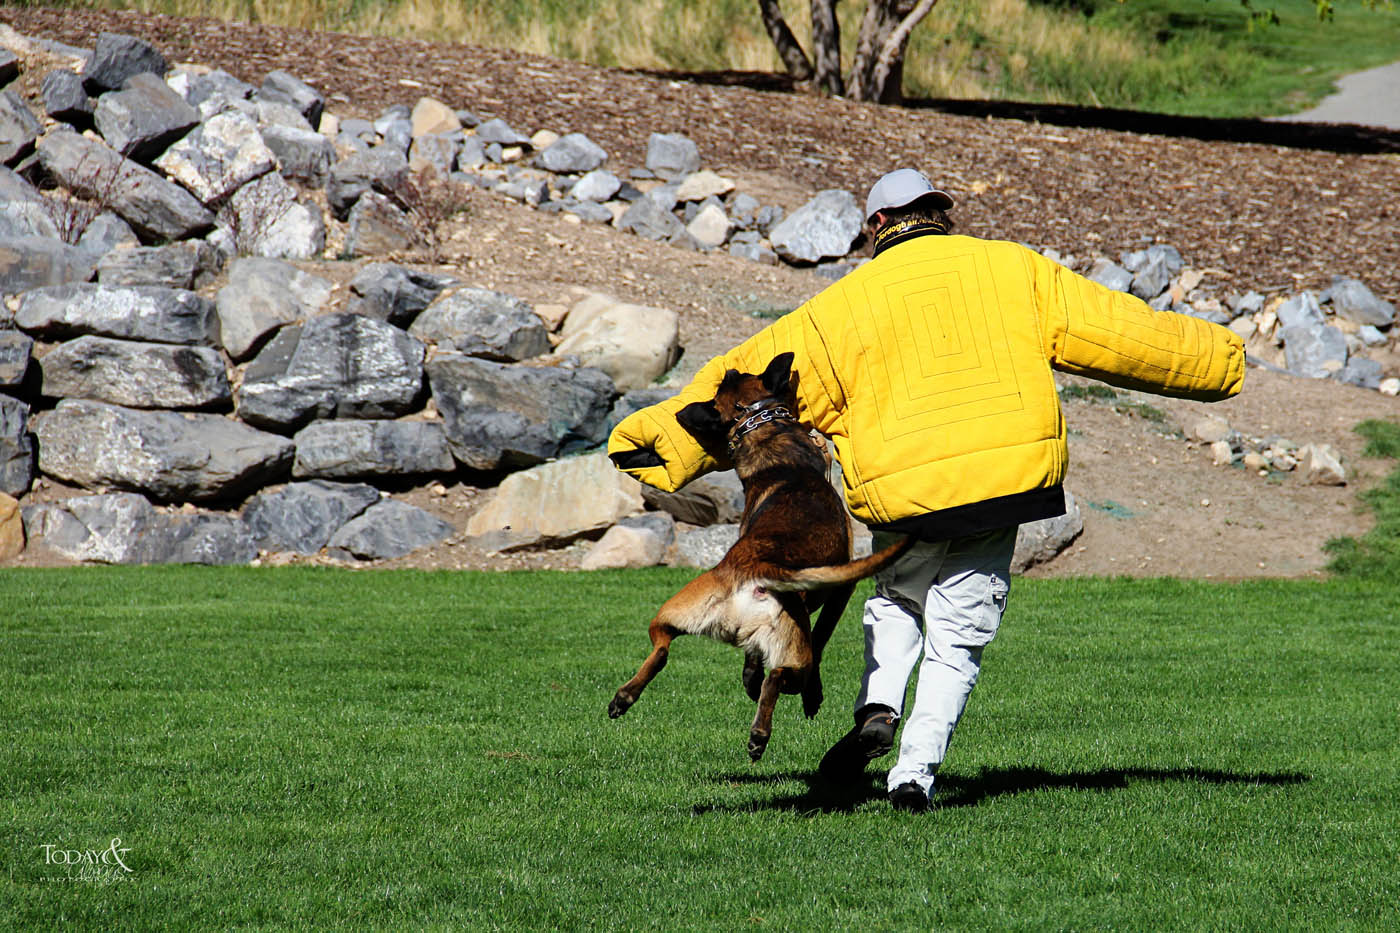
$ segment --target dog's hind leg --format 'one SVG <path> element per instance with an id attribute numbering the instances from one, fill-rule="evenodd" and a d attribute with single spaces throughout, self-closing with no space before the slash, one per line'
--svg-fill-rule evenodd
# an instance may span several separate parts
<path id="1" fill-rule="evenodd" d="M 840 619 L 854 591 L 855 584 L 846 584 L 831 589 L 824 595 L 821 612 L 812 633 L 812 665 L 802 695 L 804 713 L 809 718 L 815 717 L 824 699 L 820 670 L 821 660 L 824 648 Z"/>
<path id="2" fill-rule="evenodd" d="M 751 760 L 758 761 L 763 755 L 771 736 L 772 717 L 779 694 L 796 692 L 796 685 L 801 679 L 801 673 L 787 668 L 775 668 L 769 672 L 763 682 L 758 702 L 758 707 L 752 725 L 747 748 Z"/>
<path id="3" fill-rule="evenodd" d="M 609 718 L 617 718 L 623 715 L 636 701 L 645 687 L 667 664 L 670 643 L 680 631 L 667 624 L 659 616 L 650 624 L 649 633 L 653 648 L 635 676 L 619 688 L 608 707 Z"/>

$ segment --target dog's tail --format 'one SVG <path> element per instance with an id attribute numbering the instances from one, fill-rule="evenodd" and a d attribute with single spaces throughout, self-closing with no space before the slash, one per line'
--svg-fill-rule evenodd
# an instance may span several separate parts
<path id="1" fill-rule="evenodd" d="M 819 589 L 856 581 L 879 572 L 903 555 L 915 542 L 916 538 L 909 536 L 869 556 L 843 564 L 804 568 L 795 570 L 786 568 L 766 568 L 763 584 L 770 590 L 780 592 Z"/>

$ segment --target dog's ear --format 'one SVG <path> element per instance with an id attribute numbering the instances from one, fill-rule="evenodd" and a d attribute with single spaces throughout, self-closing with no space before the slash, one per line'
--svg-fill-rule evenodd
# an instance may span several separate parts
<path id="1" fill-rule="evenodd" d="M 676 418 L 682 427 L 702 442 L 723 434 L 723 425 L 718 410 L 713 401 L 708 402 L 693 402 L 677 412 Z"/>
<path id="2" fill-rule="evenodd" d="M 770 395 L 780 397 L 787 392 L 791 378 L 791 367 L 795 354 L 791 352 L 785 352 L 774 358 L 769 364 L 761 376 L 761 382 Z"/>

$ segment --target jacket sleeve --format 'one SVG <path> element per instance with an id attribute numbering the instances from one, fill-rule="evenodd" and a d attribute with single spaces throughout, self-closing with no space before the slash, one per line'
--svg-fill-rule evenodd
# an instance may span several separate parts
<path id="1" fill-rule="evenodd" d="M 810 317 L 805 306 L 789 313 L 730 351 L 707 362 L 676 396 L 626 416 L 609 436 L 608 453 L 618 469 L 653 487 L 672 492 L 707 472 L 730 467 L 710 456 L 676 419 L 676 413 L 692 402 L 712 400 L 728 369 L 754 373 L 762 372 L 773 358 L 784 351 L 794 351 L 799 395 L 799 420 L 819 427 L 830 418 L 831 405 L 821 387 L 831 380 L 820 378 L 813 372 L 810 348 L 821 344 L 813 339 Z"/>
<path id="2" fill-rule="evenodd" d="M 1201 401 L 1218 401 L 1238 394 L 1244 382 L 1245 356 L 1242 338 L 1226 328 L 1189 315 L 1153 310 L 1136 297 L 1104 287 L 1028 250 L 1041 309 L 1047 356 L 1055 369 L 1094 378 L 1121 388 Z"/>

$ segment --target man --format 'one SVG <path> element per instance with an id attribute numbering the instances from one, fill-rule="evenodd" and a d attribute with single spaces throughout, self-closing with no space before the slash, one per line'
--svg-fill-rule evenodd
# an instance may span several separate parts
<path id="1" fill-rule="evenodd" d="M 886 777 L 890 803 L 901 810 L 927 809 L 934 779 L 978 675 L 982 651 L 997 632 L 1009 589 L 1009 568 L 1018 524 L 1063 514 L 1067 436 L 1052 370 L 1090 376 L 1123 388 L 1206 401 L 1228 398 L 1241 390 L 1245 359 L 1242 341 L 1229 330 L 1193 317 L 1153 310 L 1133 296 L 1101 287 L 1019 244 L 951 235 L 952 198 L 915 170 L 902 168 L 879 179 L 868 194 L 866 211 L 875 257 L 736 348 L 706 364 L 678 396 L 628 416 L 613 432 L 608 449 L 618 467 L 649 484 L 671 491 L 718 466 L 673 417 L 688 402 L 710 399 L 727 369 L 760 372 L 779 352 L 794 351 L 801 420 L 831 438 L 852 513 L 875 531 L 914 535 L 920 542 L 878 577 L 876 593 L 864 606 L 865 670 L 856 702 L 855 727 L 824 756 L 820 771 L 830 779 L 851 780 L 892 748 L 909 677 L 918 668 L 914 701 L 903 727 L 898 758 Z"/>

